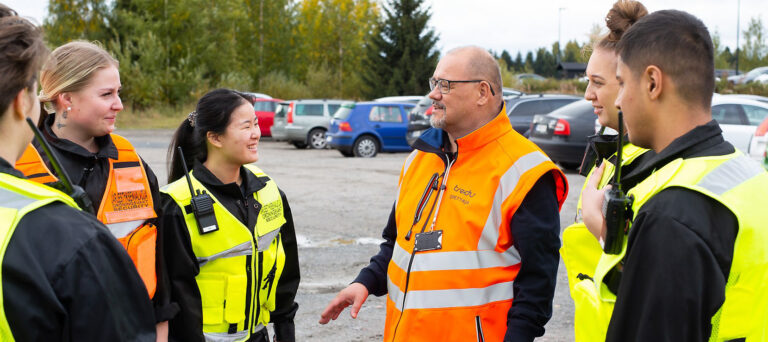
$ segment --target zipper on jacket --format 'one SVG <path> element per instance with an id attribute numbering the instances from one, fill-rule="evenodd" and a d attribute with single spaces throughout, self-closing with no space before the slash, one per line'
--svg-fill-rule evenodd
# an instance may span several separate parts
<path id="1" fill-rule="evenodd" d="M 478 342 L 485 342 L 484 335 L 482 328 L 482 325 L 480 316 L 475 316 L 475 320 L 477 339 Z"/>

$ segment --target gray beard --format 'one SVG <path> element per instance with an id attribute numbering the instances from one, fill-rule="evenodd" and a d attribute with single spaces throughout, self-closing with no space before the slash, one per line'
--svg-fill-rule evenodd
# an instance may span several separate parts
<path id="1" fill-rule="evenodd" d="M 432 126 L 436 128 L 443 129 L 445 128 L 445 114 L 442 118 L 438 119 L 433 115 L 430 118 L 430 122 Z"/>

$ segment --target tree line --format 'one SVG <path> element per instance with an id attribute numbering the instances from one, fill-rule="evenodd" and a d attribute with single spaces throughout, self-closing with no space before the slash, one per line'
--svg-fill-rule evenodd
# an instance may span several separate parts
<path id="1" fill-rule="evenodd" d="M 374 0 L 49 0 L 49 10 L 43 24 L 47 41 L 52 48 L 75 39 L 98 41 L 118 59 L 123 85 L 122 99 L 135 108 L 187 104 L 212 88 L 222 87 L 261 92 L 282 98 L 332 98 L 369 99 L 383 96 L 425 94 L 428 90 L 427 81 L 440 58 L 436 47 L 440 37 L 429 25 L 432 10 L 421 0 L 388 0 L 382 3 Z M 534 73 L 547 77 L 556 77 L 558 62 L 587 62 L 592 44 L 603 35 L 597 23 L 588 34 L 586 42 L 568 41 L 562 50 L 558 42 L 527 52 L 518 51 L 514 57 L 506 49 L 499 53 L 492 51 L 504 69 L 505 85 L 508 74 Z M 761 18 L 752 18 L 743 33 L 743 42 L 738 55 L 739 69 L 745 71 L 768 63 L 766 34 Z M 736 69 L 736 53 L 721 45 L 719 35 L 715 30 L 713 36 L 717 69 Z"/>

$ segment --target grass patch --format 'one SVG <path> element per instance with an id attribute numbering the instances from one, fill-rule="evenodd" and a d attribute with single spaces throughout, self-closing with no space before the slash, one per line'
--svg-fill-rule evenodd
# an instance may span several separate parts
<path id="1" fill-rule="evenodd" d="M 120 129 L 176 129 L 183 120 L 187 118 L 188 113 L 194 110 L 194 104 L 179 106 L 161 106 L 144 110 L 136 110 L 127 107 L 117 115 L 116 126 Z"/>

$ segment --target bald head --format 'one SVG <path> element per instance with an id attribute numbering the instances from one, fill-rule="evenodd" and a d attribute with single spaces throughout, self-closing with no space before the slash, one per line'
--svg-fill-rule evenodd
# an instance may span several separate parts
<path id="1" fill-rule="evenodd" d="M 467 77 L 478 79 L 487 80 L 490 84 L 496 95 L 500 97 L 502 93 L 502 81 L 500 68 L 497 62 L 489 52 L 482 48 L 475 46 L 468 46 L 452 49 L 446 53 L 446 57 L 449 56 L 460 58 L 465 63 L 460 63 L 465 66 L 465 72 Z"/>

